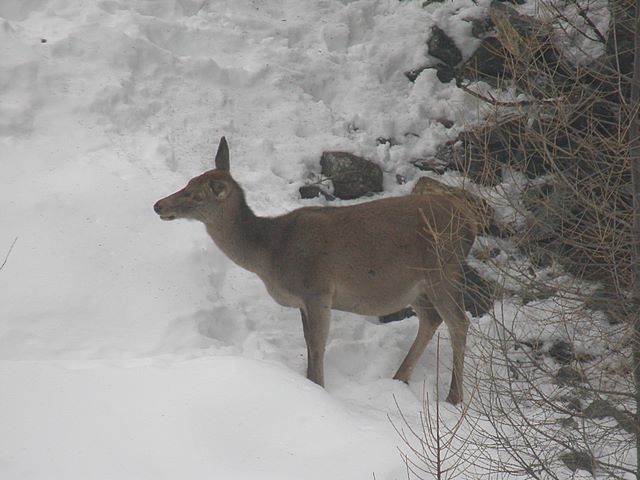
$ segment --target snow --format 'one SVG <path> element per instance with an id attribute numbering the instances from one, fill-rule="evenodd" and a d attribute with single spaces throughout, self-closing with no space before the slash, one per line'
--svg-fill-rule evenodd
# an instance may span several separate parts
<path id="1" fill-rule="evenodd" d="M 435 7 L 421 8 L 422 1 L 371 0 L 342 1 L 152 0 L 3 0 L 0 4 L 0 205 L 0 260 L 18 238 L 0 274 L 0 473 L 2 479 L 170 478 L 311 479 L 406 478 L 398 447 L 403 445 L 388 417 L 398 419 L 396 400 L 409 420 L 417 421 L 423 390 L 447 392 L 450 360 L 446 328 L 442 332 L 440 385 L 436 385 L 436 347 L 430 344 L 409 386 L 390 380 L 416 334 L 416 318 L 390 325 L 336 311 L 327 350 L 325 391 L 304 379 L 306 350 L 297 311 L 278 307 L 255 276 L 231 264 L 213 245 L 201 225 L 186 222 L 162 223 L 152 211 L 153 203 L 212 165 L 215 146 L 222 134 L 230 141 L 232 170 L 258 215 L 275 215 L 303 205 L 324 204 L 324 199 L 300 201 L 297 191 L 309 173 L 316 172 L 322 150 L 343 149 L 367 156 L 384 167 L 386 195 L 407 194 L 412 184 L 396 185 L 395 173 L 418 179 L 408 161 L 433 152 L 438 144 L 455 137 L 461 126 L 477 121 L 479 104 L 451 84 L 442 85 L 428 69 L 412 85 L 402 73 L 426 63 L 426 40 L 433 25 L 442 21 L 468 56 L 469 20 L 487 5 L 458 0 L 441 8 L 456 14 L 447 18 Z M 377 145 L 377 137 L 397 138 L 399 145 Z M 438 119 L 453 119 L 457 126 L 447 130 Z M 454 420 L 460 411 L 446 407 L 446 415 Z"/>
<path id="2" fill-rule="evenodd" d="M 336 478 L 370 478 L 373 471 L 384 477 L 389 474 L 388 453 L 395 448 L 382 422 L 369 419 L 363 414 L 355 417 L 339 402 L 297 374 L 280 366 L 229 356 L 178 363 L 152 359 L 127 366 L 93 362 L 64 367 L 51 363 L 5 362 L 0 366 L 3 380 L 13 386 L 0 401 L 3 434 L 0 438 L 3 478 L 202 478 L 267 479 L 296 478 L 322 479 L 332 470 L 339 473 Z M 25 412 L 20 422 L 15 422 L 10 415 L 18 411 Z M 330 468 L 308 468 L 310 458 L 319 466 L 329 464 Z"/>

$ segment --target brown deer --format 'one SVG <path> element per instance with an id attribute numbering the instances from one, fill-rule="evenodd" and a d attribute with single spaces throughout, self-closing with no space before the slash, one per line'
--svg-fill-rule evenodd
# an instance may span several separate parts
<path id="1" fill-rule="evenodd" d="M 278 217 L 268 218 L 256 216 L 247 204 L 243 190 L 230 174 L 228 145 L 222 136 L 215 159 L 216 168 L 191 179 L 183 189 L 157 202 L 153 208 L 163 221 L 183 218 L 201 221 L 216 245 L 236 264 L 258 275 L 275 301 L 282 305 L 300 309 L 307 352 L 307 378 L 322 386 L 324 382 L 323 362 L 332 309 L 374 316 L 389 314 L 411 304 L 420 320 L 417 336 L 393 378 L 407 383 L 427 344 L 443 320 L 449 328 L 453 350 L 453 370 L 447 401 L 454 404 L 462 400 L 463 369 L 468 321 L 462 306 L 461 276 L 465 259 L 475 238 L 477 222 L 461 203 L 445 193 L 426 194 L 374 200 L 355 205 L 335 207 L 303 207 Z"/>

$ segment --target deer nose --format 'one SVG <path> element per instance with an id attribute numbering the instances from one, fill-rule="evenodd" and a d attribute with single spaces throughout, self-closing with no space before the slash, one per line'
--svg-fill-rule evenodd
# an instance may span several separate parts
<path id="1" fill-rule="evenodd" d="M 154 211 L 158 214 L 161 214 L 162 210 L 162 206 L 160 202 L 161 201 L 159 201 L 155 203 L 153 209 L 154 207 Z"/>

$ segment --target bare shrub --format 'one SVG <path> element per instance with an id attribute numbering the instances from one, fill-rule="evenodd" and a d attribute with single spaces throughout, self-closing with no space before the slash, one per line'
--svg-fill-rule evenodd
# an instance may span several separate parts
<path id="1" fill-rule="evenodd" d="M 539 19 L 526 18 L 503 6 L 492 5 L 491 15 L 497 36 L 490 43 L 501 64 L 500 77 L 490 79 L 505 91 L 512 92 L 513 101 L 499 101 L 476 88 L 475 81 L 485 79 L 486 73 L 478 70 L 479 61 L 471 62 L 462 70 L 470 81 L 458 79 L 460 87 L 494 107 L 494 114 L 482 125 L 462 133 L 455 166 L 495 195 L 487 201 L 497 209 L 511 213 L 502 215 L 502 232 L 516 232 L 499 238 L 480 238 L 472 266 L 500 285 L 505 298 L 473 326 L 469 357 L 475 367 L 477 392 L 465 413 L 475 428 L 464 441 L 473 445 L 475 454 L 466 459 L 478 463 L 484 454 L 485 475 L 561 479 L 581 474 L 610 478 L 640 478 L 638 466 L 640 381 L 640 141 L 638 130 L 640 50 L 635 29 L 638 10 L 630 0 L 612 0 L 607 7 L 612 17 L 608 28 L 598 21 L 604 5 L 586 0 L 540 1 Z M 499 249 L 498 255 L 478 256 L 478 250 Z"/>

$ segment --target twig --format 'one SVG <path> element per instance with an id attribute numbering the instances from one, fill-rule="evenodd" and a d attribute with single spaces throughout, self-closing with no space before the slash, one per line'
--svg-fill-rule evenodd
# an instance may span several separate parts
<path id="1" fill-rule="evenodd" d="M 4 259 L 4 260 L 0 266 L 0 270 L 2 270 L 6 264 L 11 253 L 17 241 L 18 237 L 15 237 Z"/>
<path id="2" fill-rule="evenodd" d="M 202 11 L 204 7 L 208 4 L 210 0 L 204 0 L 198 9 L 196 13 L 197 14 L 201 12 L 199 11 Z"/>
<path id="3" fill-rule="evenodd" d="M 541 99 L 533 100 L 507 101 L 501 101 L 497 100 L 492 96 L 486 96 L 472 90 L 466 85 L 459 83 L 457 86 L 467 93 L 492 105 L 502 107 L 510 107 L 529 106 L 539 104 L 554 104 L 564 99 L 562 98 Z"/>

